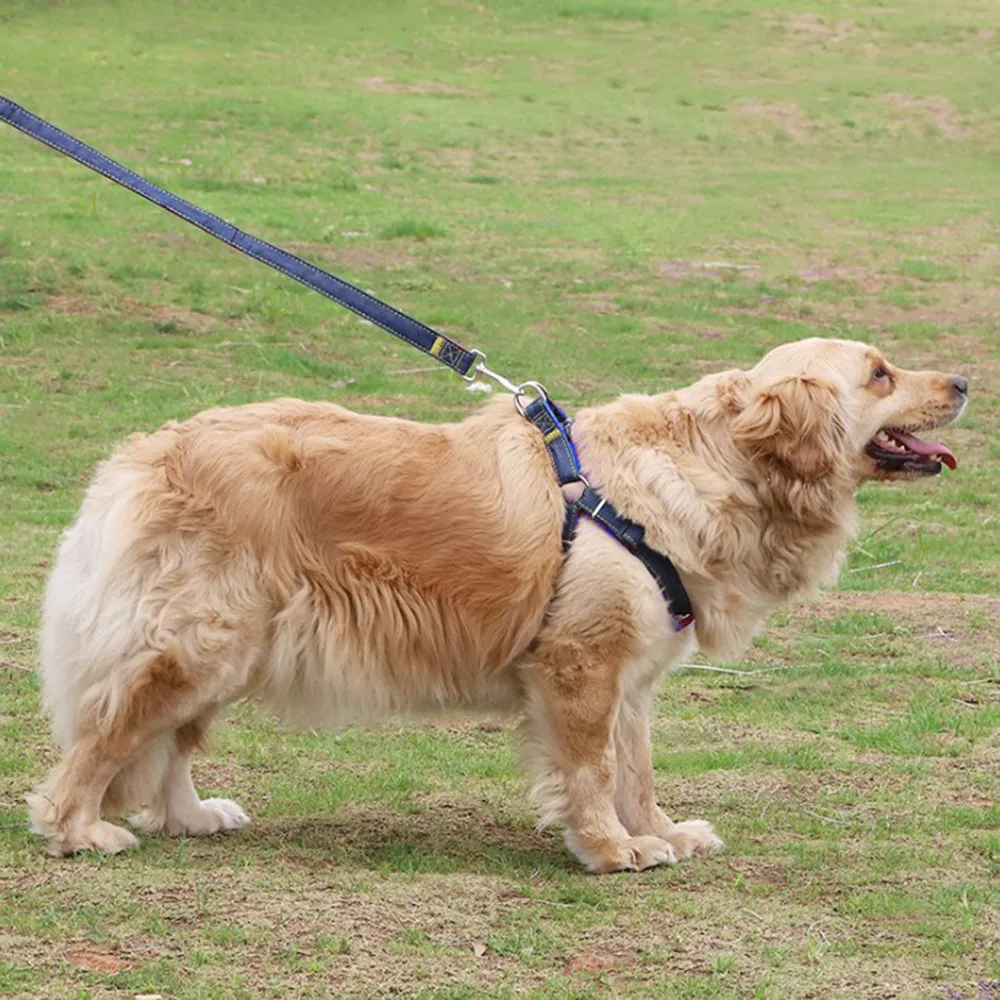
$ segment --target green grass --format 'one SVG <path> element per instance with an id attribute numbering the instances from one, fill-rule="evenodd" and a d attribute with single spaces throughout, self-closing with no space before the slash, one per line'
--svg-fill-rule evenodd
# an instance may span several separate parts
<path id="1" fill-rule="evenodd" d="M 570 410 L 624 391 L 657 391 L 754 359 L 779 341 L 816 334 L 873 340 L 900 364 L 963 371 L 973 387 L 969 415 L 944 434 L 961 465 L 933 483 L 867 486 L 859 493 L 863 525 L 837 590 L 778 614 L 730 674 L 688 670 L 664 682 L 653 731 L 660 798 L 673 815 L 711 818 L 728 842 L 725 855 L 663 871 L 599 879 L 583 876 L 555 834 L 535 832 L 511 724 L 470 719 L 390 723 L 372 730 L 287 733 L 251 705 L 234 709 L 196 773 L 204 792 L 234 796 L 256 817 L 252 829 L 229 838 L 178 842 L 152 837 L 131 857 L 50 861 L 25 828 L 24 792 L 55 762 L 33 677 L 39 597 L 55 546 L 96 464 L 122 436 L 210 407 L 289 394 L 422 419 L 457 420 L 479 405 L 459 382 L 356 318 L 5 128 L 0 139 L 0 995 L 27 997 L 513 997 L 976 997 L 1000 976 L 1000 641 L 999 343 L 996 331 L 998 108 L 996 15 L 986 0 L 868 6 L 753 0 L 718 5 L 590 0 L 336 4 L 135 0 L 81 5 L 13 0 L 0 9 L 0 90 L 200 205 L 327 267 L 481 349 L 512 379 L 540 378 Z"/>
<path id="2" fill-rule="evenodd" d="M 387 225 L 379 231 L 379 236 L 384 239 L 411 238 L 422 241 L 432 238 L 446 236 L 447 232 L 441 227 L 431 223 L 407 219 Z"/>

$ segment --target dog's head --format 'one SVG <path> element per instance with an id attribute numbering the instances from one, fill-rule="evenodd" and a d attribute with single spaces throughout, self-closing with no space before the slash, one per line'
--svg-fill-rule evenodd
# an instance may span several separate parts
<path id="1" fill-rule="evenodd" d="M 835 479 L 857 483 L 867 479 L 904 479 L 939 474 L 943 463 L 954 469 L 957 460 L 945 445 L 920 438 L 916 434 L 952 422 L 964 411 L 969 386 L 963 377 L 932 371 L 908 371 L 891 365 L 879 351 L 860 342 L 813 339 L 783 345 L 770 352 L 749 373 L 745 404 L 733 419 L 732 432 L 737 445 L 752 459 L 789 478 L 806 482 Z"/>

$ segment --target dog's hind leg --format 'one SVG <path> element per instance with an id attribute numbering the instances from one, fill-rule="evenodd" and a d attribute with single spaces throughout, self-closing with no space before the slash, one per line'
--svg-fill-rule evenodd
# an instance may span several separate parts
<path id="1" fill-rule="evenodd" d="M 170 836 L 198 836 L 241 828 L 249 824 L 250 819 L 238 804 L 226 799 L 199 799 L 191 774 L 191 754 L 202 743 L 214 714 L 212 710 L 180 727 L 172 736 L 171 753 L 156 797 L 145 810 L 129 820 L 141 832 L 163 831 Z"/>
<path id="2" fill-rule="evenodd" d="M 119 817 L 142 805 L 151 805 L 158 801 L 175 748 L 174 733 L 167 731 L 154 738 L 146 747 L 135 755 L 112 779 L 102 798 L 101 811 L 102 816 Z"/>
<path id="3" fill-rule="evenodd" d="M 173 652 L 160 652 L 138 660 L 135 669 L 119 673 L 125 679 L 117 685 L 105 680 L 88 691 L 80 707 L 75 735 L 63 759 L 43 785 L 28 797 L 32 828 L 47 838 L 50 853 L 67 854 L 89 849 L 112 853 L 137 845 L 137 840 L 130 832 L 100 819 L 101 804 L 115 777 L 155 748 L 157 740 L 207 709 L 213 692 L 204 690 L 194 673 Z"/>

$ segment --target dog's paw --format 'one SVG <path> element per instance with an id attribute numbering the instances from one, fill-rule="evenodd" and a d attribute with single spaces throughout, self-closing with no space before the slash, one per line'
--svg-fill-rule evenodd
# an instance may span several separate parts
<path id="1" fill-rule="evenodd" d="M 31 830 L 46 839 L 46 850 L 49 855 L 60 857 L 92 850 L 109 854 L 117 853 L 138 846 L 139 840 L 128 831 L 111 823 L 99 820 L 88 824 L 73 818 L 59 820 L 57 807 L 43 787 L 27 796 Z"/>
<path id="2" fill-rule="evenodd" d="M 618 871 L 639 871 L 665 864 L 675 864 L 678 858 L 672 844 L 656 836 L 637 836 L 618 842 L 609 842 L 597 857 L 590 860 L 588 866 L 593 873 L 608 873 Z"/>
<path id="3" fill-rule="evenodd" d="M 164 808 L 160 807 L 148 807 L 127 817 L 128 823 L 139 832 L 145 834 L 153 834 L 163 829 L 166 821 Z"/>
<path id="4" fill-rule="evenodd" d="M 57 832 L 47 840 L 46 851 L 53 856 L 65 856 L 87 851 L 95 851 L 106 854 L 113 854 L 138 847 L 139 841 L 132 833 L 125 829 L 108 822 L 99 820 L 90 824 L 74 826 L 63 832 Z"/>
<path id="5" fill-rule="evenodd" d="M 44 786 L 42 786 L 25 796 L 28 808 L 29 828 L 35 834 L 51 839 L 55 834 L 57 826 L 57 811 Z"/>
<path id="6" fill-rule="evenodd" d="M 715 853 L 723 848 L 723 842 L 709 822 L 702 820 L 692 820 L 674 824 L 672 828 L 665 836 L 674 849 L 678 857 L 685 859 L 695 856 Z"/>
<path id="7" fill-rule="evenodd" d="M 250 824 L 250 818 L 237 803 L 226 799 L 207 799 L 201 801 L 196 809 L 189 811 L 180 816 L 168 816 L 165 826 L 165 832 L 171 836 L 200 836 L 239 829 Z"/>

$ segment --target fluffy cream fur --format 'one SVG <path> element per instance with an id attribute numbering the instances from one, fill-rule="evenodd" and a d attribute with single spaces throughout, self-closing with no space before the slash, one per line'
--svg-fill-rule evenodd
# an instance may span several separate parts
<path id="1" fill-rule="evenodd" d="M 884 426 L 916 429 L 949 421 L 962 407 L 948 375 L 892 369 L 891 387 L 872 374 L 885 361 L 875 350 L 853 342 L 811 340 L 777 348 L 751 370 L 715 374 L 682 391 L 629 397 L 579 413 L 573 432 L 587 475 L 622 512 L 646 526 L 647 540 L 675 560 L 697 612 L 697 629 L 675 634 L 662 598 L 644 567 L 591 522 L 583 522 L 567 558 L 560 551 L 563 500 L 539 435 L 504 397 L 460 425 L 436 426 L 357 415 L 334 405 L 290 400 L 212 411 L 129 440 L 97 472 L 77 520 L 63 538 L 45 600 L 40 656 L 45 700 L 64 759 L 30 800 L 32 823 L 54 853 L 133 847 L 134 835 L 100 817 L 139 807 L 138 828 L 192 836 L 241 826 L 250 821 L 234 802 L 198 799 L 190 775 L 190 756 L 217 712 L 236 699 L 254 695 L 297 721 L 332 724 L 394 712 L 486 707 L 520 710 L 526 718 L 526 754 L 543 822 L 564 824 L 568 846 L 594 871 L 649 867 L 722 845 L 706 822 L 673 823 L 655 802 L 648 719 L 654 682 L 697 645 L 712 655 L 731 655 L 746 643 L 771 609 L 789 595 L 834 579 L 854 523 L 853 493 L 862 479 L 878 473 L 864 446 Z"/>

